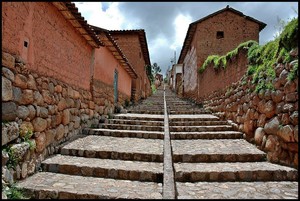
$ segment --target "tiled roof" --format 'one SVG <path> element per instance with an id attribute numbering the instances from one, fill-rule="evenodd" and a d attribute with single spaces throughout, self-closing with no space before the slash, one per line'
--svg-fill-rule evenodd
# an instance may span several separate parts
<path id="1" fill-rule="evenodd" d="M 108 30 L 99 27 L 93 26 L 91 24 L 91 27 L 100 38 L 104 45 L 106 47 L 111 51 L 113 55 L 121 64 L 129 74 L 132 78 L 136 79 L 137 78 L 137 74 L 135 70 L 131 65 L 123 52 L 117 43 L 113 38 L 109 32 Z"/>
<path id="2" fill-rule="evenodd" d="M 141 45 L 143 56 L 145 60 L 146 65 L 151 65 L 149 54 L 148 47 L 147 43 L 146 36 L 144 29 L 137 29 L 135 30 L 110 30 L 109 32 L 113 34 L 123 34 L 121 33 L 130 34 L 138 34 L 140 43 Z"/>
<path id="3" fill-rule="evenodd" d="M 225 8 L 218 11 L 209 15 L 194 22 L 190 24 L 188 29 L 186 37 L 184 41 L 182 49 L 177 63 L 179 64 L 183 63 L 184 57 L 185 57 L 187 53 L 193 38 L 194 34 L 196 30 L 197 24 L 214 16 L 225 11 L 230 11 L 239 15 L 246 18 L 247 19 L 256 23 L 259 24 L 259 31 L 261 31 L 264 27 L 265 29 L 266 24 L 260 21 L 248 16 L 244 15 L 243 13 L 228 6 L 225 7 Z"/>
<path id="4" fill-rule="evenodd" d="M 53 5 L 60 11 L 67 21 L 69 21 L 73 26 L 80 34 L 91 46 L 95 48 L 104 45 L 97 36 L 91 28 L 89 24 L 87 22 L 81 15 L 74 3 L 70 2 L 52 2 Z"/>

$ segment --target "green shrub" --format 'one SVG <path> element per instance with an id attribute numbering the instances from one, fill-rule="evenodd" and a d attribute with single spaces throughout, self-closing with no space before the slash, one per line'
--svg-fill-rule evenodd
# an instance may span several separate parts
<path id="1" fill-rule="evenodd" d="M 3 191 L 7 196 L 8 199 L 28 199 L 30 198 L 26 196 L 24 190 L 23 190 L 19 188 L 17 188 L 15 184 L 10 185 L 12 186 L 3 186 Z"/>
<path id="2" fill-rule="evenodd" d="M 240 44 L 234 49 L 226 54 L 221 56 L 217 55 L 211 55 L 207 57 L 203 64 L 198 70 L 199 73 L 203 73 L 207 66 L 213 63 L 213 65 L 214 69 L 218 69 L 219 67 L 223 67 L 225 70 L 227 63 L 227 61 L 230 60 L 238 54 L 241 49 L 248 49 L 252 46 L 257 44 L 257 42 L 252 40 L 250 40 Z"/>
<path id="3" fill-rule="evenodd" d="M 289 51 L 290 50 L 298 46 L 298 18 L 293 18 L 284 28 L 283 32 L 280 34 L 279 39 L 279 43 L 281 47 L 283 47 Z"/>
<path id="4" fill-rule="evenodd" d="M 288 75 L 287 79 L 290 81 L 292 81 L 296 79 L 297 76 L 298 78 L 298 59 L 297 61 L 294 65 L 292 69 Z"/>

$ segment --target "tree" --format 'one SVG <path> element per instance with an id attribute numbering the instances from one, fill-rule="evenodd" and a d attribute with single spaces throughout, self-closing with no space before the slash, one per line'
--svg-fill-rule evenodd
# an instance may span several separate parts
<path id="1" fill-rule="evenodd" d="M 160 66 L 157 65 L 157 63 L 154 63 L 152 67 L 152 73 L 154 77 L 157 73 L 161 72 L 161 70 Z"/>
<path id="2" fill-rule="evenodd" d="M 159 67 L 157 63 L 152 64 L 154 65 L 147 65 L 145 66 L 147 74 L 152 84 L 153 82 L 154 84 L 155 79 L 154 79 L 156 74 L 160 72 L 161 72 L 161 70 L 160 65 Z"/>

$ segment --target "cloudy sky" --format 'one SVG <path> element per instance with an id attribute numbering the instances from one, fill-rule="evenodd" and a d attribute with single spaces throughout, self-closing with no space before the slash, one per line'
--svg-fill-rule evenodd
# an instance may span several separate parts
<path id="1" fill-rule="evenodd" d="M 279 29 L 278 19 L 288 21 L 294 17 L 298 16 L 298 2 L 74 2 L 85 19 L 89 24 L 110 30 L 131 29 L 145 29 L 151 63 L 156 62 L 161 68 L 164 75 L 169 67 L 172 65 L 171 61 L 176 57 L 177 62 L 187 31 L 189 24 L 217 11 L 224 8 L 228 5 L 233 8 L 240 11 L 244 14 L 254 18 L 267 24 L 267 25 L 260 33 L 260 44 L 264 44 L 269 41 L 274 39 L 274 36 Z"/>

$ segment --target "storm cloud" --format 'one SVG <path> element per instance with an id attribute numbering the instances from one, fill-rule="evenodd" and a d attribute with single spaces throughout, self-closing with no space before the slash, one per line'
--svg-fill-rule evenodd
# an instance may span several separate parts
<path id="1" fill-rule="evenodd" d="M 111 30 L 126 29 L 145 29 L 147 40 L 151 63 L 156 62 L 162 69 L 162 73 L 165 74 L 168 68 L 172 65 L 171 61 L 176 55 L 176 62 L 177 62 L 187 31 L 189 24 L 226 7 L 228 5 L 246 15 L 268 24 L 260 33 L 259 44 L 264 44 L 269 41 L 274 39 L 274 36 L 278 30 L 278 19 L 288 21 L 294 17 L 298 16 L 298 2 L 103 2 L 96 2 L 90 3 L 82 2 L 78 3 L 75 3 L 82 15 L 90 24 Z"/>

